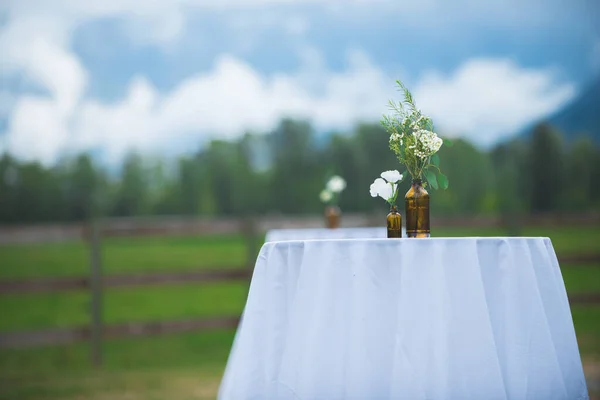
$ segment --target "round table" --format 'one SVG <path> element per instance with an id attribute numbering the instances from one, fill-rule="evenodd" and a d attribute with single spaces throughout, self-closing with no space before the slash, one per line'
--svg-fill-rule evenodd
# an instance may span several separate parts
<path id="1" fill-rule="evenodd" d="M 432 238 L 428 239 L 337 239 L 270 242 L 263 246 L 257 260 L 246 305 L 219 392 L 219 399 L 542 399 L 587 399 L 588 395 L 567 296 L 556 256 L 549 238 Z"/>
<path id="2" fill-rule="evenodd" d="M 387 231 L 385 227 L 359 227 L 357 228 L 343 228 L 329 229 L 325 228 L 305 229 L 275 229 L 267 231 L 265 242 L 278 241 L 300 240 L 323 239 L 352 239 L 375 238 L 387 238 Z M 405 230 L 403 226 L 403 235 L 405 235 Z"/>

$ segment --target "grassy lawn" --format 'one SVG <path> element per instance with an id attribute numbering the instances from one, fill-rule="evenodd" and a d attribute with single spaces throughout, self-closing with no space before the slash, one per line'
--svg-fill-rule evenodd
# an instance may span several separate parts
<path id="1" fill-rule="evenodd" d="M 98 371 L 89 366 L 89 349 L 85 343 L 66 346 L 57 346 L 17 350 L 0 350 L 0 399 L 113 399 L 118 400 L 157 399 L 191 399 L 214 398 L 234 335 L 233 331 L 214 330 L 210 332 L 139 338 L 118 339 L 107 342 L 104 348 L 104 366 Z"/>
<path id="2" fill-rule="evenodd" d="M 171 271 L 175 270 L 182 271 L 196 270 L 200 268 L 225 267 L 242 267 L 246 263 L 247 253 L 243 236 L 192 237 L 176 237 L 108 238 L 103 241 L 102 255 L 103 269 L 105 274 Z M 0 279 L 17 278 L 78 276 L 87 274 L 89 270 L 89 250 L 86 243 L 78 241 L 63 243 L 8 245 L 0 245 Z"/>
<path id="3" fill-rule="evenodd" d="M 568 293 L 588 293 L 595 292 L 600 293 L 600 263 L 580 264 L 576 266 L 566 263 L 560 266 L 564 282 L 567 289 Z"/>
<path id="4" fill-rule="evenodd" d="M 220 382 L 220 372 L 207 372 L 201 369 L 193 368 L 166 368 L 158 370 L 149 370 L 131 369 L 119 371 L 108 371 L 104 370 L 80 372 L 57 375 L 48 375 L 30 381 L 26 386 L 0 380 L 0 399 L 13 400 L 25 399 L 48 400 L 160 400 L 171 399 L 176 400 L 209 399 L 215 399 Z"/>
<path id="5" fill-rule="evenodd" d="M 207 332 L 112 340 L 105 343 L 104 364 L 100 370 L 94 370 L 89 364 L 89 347 L 87 343 L 24 349 L 0 350 L 0 399 L 90 399 L 94 400 L 181 399 L 214 398 L 234 335 L 231 330 L 217 330 Z M 104 296 L 104 313 L 106 324 L 130 321 L 148 321 L 222 315 L 239 316 L 246 299 L 248 282 L 240 281 L 228 283 L 137 287 L 106 290 Z M 103 261 L 105 274 L 167 271 L 219 267 L 243 267 L 247 256 L 244 239 L 240 236 L 217 236 L 213 237 L 159 237 L 106 239 L 103 244 Z M 85 290 L 68 292 L 0 295 L 0 332 L 88 324 L 89 295 Z M 89 253 L 84 242 L 73 243 L 0 246 L 0 279 L 82 275 L 87 273 Z M 549 236 L 559 255 L 600 253 L 600 229 L 565 227 L 559 229 L 525 228 L 522 236 Z M 600 360 L 600 305 L 574 305 L 572 312 L 583 360 Z M 600 263 L 592 263 L 584 266 L 560 265 L 568 294 L 600 292 Z M 482 228 L 439 228 L 434 231 L 435 236 L 503 236 L 502 230 Z"/>
<path id="6" fill-rule="evenodd" d="M 553 246 L 557 254 L 567 255 L 578 254 L 587 254 L 600 253 L 600 228 L 588 226 L 584 227 L 575 227 L 567 226 L 565 227 L 554 227 L 550 228 L 540 227 L 525 227 L 520 236 L 541 237 L 548 237 L 552 240 Z M 443 227 L 437 228 L 432 229 L 432 236 L 439 237 L 491 236 L 505 236 L 506 234 L 501 228 L 462 228 L 464 227 L 453 228 Z"/>
<path id="7" fill-rule="evenodd" d="M 239 316 L 245 303 L 248 287 L 246 280 L 232 283 L 191 284 L 172 286 L 158 286 L 109 289 L 104 292 L 104 319 L 107 324 L 134 321 L 154 321 L 168 319 L 182 319 L 201 316 Z M 0 310 L 4 310 L 0 319 L 0 331 L 41 329 L 51 327 L 67 327 L 75 325 L 83 325 L 89 323 L 89 293 L 84 291 L 40 293 L 26 295 L 20 294 L 0 294 Z"/>

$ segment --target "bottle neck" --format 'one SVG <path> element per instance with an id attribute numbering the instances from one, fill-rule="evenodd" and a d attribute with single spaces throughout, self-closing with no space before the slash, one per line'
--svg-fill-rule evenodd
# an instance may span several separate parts
<path id="1" fill-rule="evenodd" d="M 395 205 L 391 205 L 390 211 L 393 212 L 397 212 L 397 205 L 393 204 Z"/>
<path id="2" fill-rule="evenodd" d="M 422 186 L 422 180 L 419 178 L 415 179 L 412 180 L 412 185 L 415 186 Z"/>

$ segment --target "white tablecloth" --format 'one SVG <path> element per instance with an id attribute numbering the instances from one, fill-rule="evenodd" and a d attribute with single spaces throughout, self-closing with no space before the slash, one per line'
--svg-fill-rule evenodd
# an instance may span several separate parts
<path id="1" fill-rule="evenodd" d="M 269 242 L 274 241 L 300 240 L 323 239 L 356 239 L 383 238 L 387 238 L 387 231 L 385 227 L 361 227 L 357 228 L 344 228 L 328 229 L 324 228 L 310 229 L 277 229 L 269 230 L 266 235 L 265 241 Z M 405 231 L 403 227 L 403 236 Z"/>
<path id="2" fill-rule="evenodd" d="M 516 399 L 587 399 L 587 391 L 567 297 L 558 263 L 550 241 L 546 238 L 434 238 L 426 239 L 310 240 L 266 243 L 262 248 L 257 261 L 244 314 L 233 346 L 219 393 L 219 399 Z"/>

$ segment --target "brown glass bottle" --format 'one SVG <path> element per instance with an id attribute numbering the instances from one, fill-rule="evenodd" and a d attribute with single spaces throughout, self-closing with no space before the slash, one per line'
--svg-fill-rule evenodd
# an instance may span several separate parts
<path id="1" fill-rule="evenodd" d="M 341 210 L 336 206 L 330 206 L 326 207 L 324 215 L 325 215 L 325 220 L 327 228 L 332 229 L 338 228 L 340 224 L 340 222 Z"/>
<path id="2" fill-rule="evenodd" d="M 402 220 L 401 215 L 398 211 L 396 205 L 392 205 L 390 211 L 390 212 L 387 216 L 387 238 L 402 238 Z"/>
<path id="3" fill-rule="evenodd" d="M 425 238 L 430 237 L 430 196 L 423 186 L 420 179 L 414 179 L 411 187 L 406 194 L 405 198 L 406 232 L 408 237 L 419 238 Z"/>

